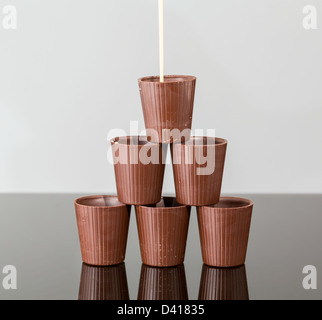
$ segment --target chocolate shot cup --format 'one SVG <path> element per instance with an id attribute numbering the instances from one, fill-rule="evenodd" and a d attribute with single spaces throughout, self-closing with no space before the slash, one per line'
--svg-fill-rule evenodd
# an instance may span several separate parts
<path id="1" fill-rule="evenodd" d="M 222 197 L 217 205 L 198 207 L 197 209 L 198 223 L 203 261 L 207 266 L 222 267 L 233 267 L 243 265 L 245 262 L 250 228 L 253 206 L 253 202 L 247 199 L 230 197 Z"/>
<path id="2" fill-rule="evenodd" d="M 219 202 L 221 190 L 227 145 L 227 140 L 219 138 L 203 137 L 192 137 L 190 141 L 183 143 L 171 144 L 171 151 L 176 197 L 179 203 L 191 206 L 201 206 L 215 204 Z"/>
<path id="3" fill-rule="evenodd" d="M 146 130 L 151 137 L 151 141 L 159 143 L 171 143 L 176 142 L 187 141 L 190 137 L 193 111 L 196 82 L 196 77 L 192 76 L 174 75 L 164 77 L 164 82 L 160 82 L 160 78 L 156 76 L 142 78 L 138 80 Z"/>
<path id="4" fill-rule="evenodd" d="M 125 256 L 131 207 L 119 202 L 116 196 L 91 196 L 79 198 L 74 201 L 75 206 L 78 229 L 80 244 L 82 259 L 86 264 L 98 266 L 106 266 L 119 264 L 124 262 Z"/>
<path id="5" fill-rule="evenodd" d="M 143 205 L 156 203 L 161 200 L 161 195 L 164 175 L 167 146 L 149 142 L 146 137 L 118 137 L 111 140 L 113 156 L 115 176 L 118 199 L 124 204 Z"/>
<path id="6" fill-rule="evenodd" d="M 177 267 L 161 268 L 150 267 L 142 264 L 140 280 L 139 287 L 138 296 L 137 300 L 188 300 L 188 295 L 186 279 L 185 273 L 185 269 L 183 264 Z"/>
<path id="7" fill-rule="evenodd" d="M 249 300 L 248 286 L 247 282 L 247 278 L 245 265 L 239 267 L 233 268 L 215 268 L 203 265 L 201 278 L 199 292 L 198 300 Z"/>
<path id="8" fill-rule="evenodd" d="M 123 263 L 115 266 L 105 267 L 100 267 L 90 266 L 83 263 L 82 267 L 80 283 L 79 288 L 79 293 L 78 300 L 129 300 L 129 294 L 128 287 L 125 264 Z"/>
<path id="9" fill-rule="evenodd" d="M 178 204 L 175 198 L 169 197 L 164 197 L 159 203 L 147 206 L 136 206 L 136 215 L 139 239 L 142 260 L 145 265 L 157 267 L 165 267 L 176 266 L 182 264 L 184 260 L 190 215 L 190 207 Z"/>

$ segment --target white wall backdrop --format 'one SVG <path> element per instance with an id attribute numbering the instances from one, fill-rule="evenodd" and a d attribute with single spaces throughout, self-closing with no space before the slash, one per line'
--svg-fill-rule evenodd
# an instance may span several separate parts
<path id="1" fill-rule="evenodd" d="M 157 0 L 0 0 L 0 23 L 5 15 L 1 9 L 6 5 L 14 5 L 17 10 L 17 30 L 6 30 L 0 24 L 0 192 L 80 192 L 101 193 L 116 192 L 113 167 L 105 160 L 108 148 L 107 135 L 111 129 L 122 128 L 129 133 L 131 120 L 138 120 L 142 131 L 144 125 L 137 82 L 138 77 L 158 74 L 158 37 Z M 216 128 L 217 136 L 229 139 L 223 186 L 224 193 L 322 193 L 322 142 L 322 4 L 320 0 L 165 0 L 165 26 L 166 74 L 190 74 L 198 77 L 193 124 L 193 128 Z M 318 11 L 318 30 L 303 29 L 303 8 L 307 5 L 315 5 Z M 166 171 L 164 192 L 173 192 L 172 171 L 169 165 Z"/>

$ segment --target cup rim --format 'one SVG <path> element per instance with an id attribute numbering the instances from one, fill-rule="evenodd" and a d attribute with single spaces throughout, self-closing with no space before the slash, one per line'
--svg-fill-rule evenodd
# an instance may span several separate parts
<path id="1" fill-rule="evenodd" d="M 226 145 L 228 144 L 228 140 L 222 138 L 216 137 L 198 136 L 191 136 L 189 141 L 183 142 L 174 143 L 174 145 L 178 145 L 190 147 L 208 147 L 215 146 Z M 199 140 L 203 139 L 203 140 L 207 139 L 208 141 L 210 140 L 215 143 L 208 144 L 210 143 L 208 143 L 200 145 L 193 144 L 189 144 L 189 142 L 197 140 L 197 139 Z"/>
<path id="2" fill-rule="evenodd" d="M 89 196 L 86 196 L 80 197 L 74 200 L 74 204 L 81 207 L 94 208 L 106 209 L 109 208 L 117 208 L 127 206 L 126 204 L 121 203 L 116 195 L 93 195 Z M 94 199 L 99 199 L 102 198 L 111 198 L 115 199 L 120 203 L 119 205 L 107 206 L 101 206 L 87 205 L 79 203 L 79 201 L 83 200 Z"/>
<path id="3" fill-rule="evenodd" d="M 140 205 L 136 205 L 136 207 L 149 208 L 156 210 L 160 210 L 165 211 L 176 209 L 188 208 L 190 206 L 184 205 L 183 205 L 177 202 L 176 197 L 170 196 L 162 196 L 160 200 L 160 201 L 156 202 L 158 203 L 152 204 Z M 156 205 L 160 203 L 163 199 L 169 199 L 173 200 L 174 199 L 177 203 L 178 204 L 177 206 L 169 207 L 153 207 L 153 205 Z"/>
<path id="4" fill-rule="evenodd" d="M 159 146 L 159 143 L 156 143 L 148 140 L 146 136 L 118 136 L 120 137 L 115 137 L 110 140 L 110 143 L 113 145 L 117 145 L 115 144 L 121 145 L 138 147 L 149 146 Z M 137 143 L 132 144 L 132 143 L 128 143 L 129 139 L 131 142 L 133 141 L 135 142 L 134 138 L 137 138 L 137 141 L 140 142 L 144 142 L 143 144 Z"/>
<path id="5" fill-rule="evenodd" d="M 169 84 L 167 83 L 181 83 L 195 81 L 197 78 L 195 76 L 187 75 L 165 75 L 164 78 L 167 81 L 161 82 L 160 81 L 160 76 L 146 76 L 138 79 L 138 82 L 141 83 L 143 82 L 148 83 Z"/>
<path id="6" fill-rule="evenodd" d="M 226 209 L 231 210 L 238 210 L 251 207 L 254 205 L 253 201 L 249 199 L 238 197 L 231 197 L 227 196 L 225 197 L 220 197 L 220 201 L 219 202 L 222 200 L 231 200 L 236 201 L 243 202 L 247 203 L 245 205 L 234 207 L 229 207 L 223 208 L 219 207 L 215 207 L 217 204 L 203 206 L 209 208 L 210 208 L 214 210 Z"/>

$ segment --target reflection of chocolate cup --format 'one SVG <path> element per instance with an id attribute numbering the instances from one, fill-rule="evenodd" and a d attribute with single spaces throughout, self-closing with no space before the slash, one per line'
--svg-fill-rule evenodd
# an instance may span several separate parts
<path id="1" fill-rule="evenodd" d="M 184 265 L 179 266 L 170 268 L 158 268 L 142 265 L 140 281 L 138 295 L 138 300 L 188 300 L 188 294 L 185 273 Z"/>
<path id="2" fill-rule="evenodd" d="M 125 264 L 123 263 L 117 266 L 107 267 L 95 267 L 84 264 L 82 265 L 82 269 L 79 290 L 79 300 L 129 300 L 129 296 Z"/>
<path id="3" fill-rule="evenodd" d="M 128 231 L 131 207 L 123 204 L 119 202 L 116 196 L 90 196 L 81 198 L 75 200 L 75 206 L 82 258 L 85 263 L 92 265 L 99 265 L 103 266 L 110 265 L 115 265 L 124 261 L 126 249 Z"/>
<path id="4" fill-rule="evenodd" d="M 249 300 L 247 280 L 245 265 L 235 268 L 214 268 L 203 265 L 198 300 Z"/>
<path id="5" fill-rule="evenodd" d="M 201 137 L 194 137 L 186 143 L 172 144 L 171 148 L 176 196 L 178 202 L 186 205 L 195 206 L 209 205 L 219 202 L 221 190 L 222 181 L 225 159 L 227 145 L 227 141 L 219 138 Z"/>
<path id="6" fill-rule="evenodd" d="M 197 210 L 199 230 L 203 260 L 205 264 L 218 267 L 232 267 L 242 265 L 245 263 L 249 234 L 253 206 L 253 202 L 249 200 L 241 198 L 222 197 L 217 205 L 210 206 L 198 207 Z"/>
<path id="7" fill-rule="evenodd" d="M 145 77 L 138 80 L 143 111 L 146 129 L 153 142 L 163 143 L 182 142 L 181 137 L 173 136 L 169 133 L 181 132 L 184 136 L 184 140 L 189 140 L 190 136 L 195 92 L 196 78 L 192 76 L 164 76 L 164 82 L 160 82 L 160 77 Z"/>
<path id="8" fill-rule="evenodd" d="M 162 189 L 165 165 L 163 159 L 165 159 L 166 149 L 160 144 L 151 143 L 144 137 L 119 137 L 111 140 L 113 154 L 115 174 L 118 198 L 122 203 L 135 205 L 152 204 L 160 201 Z"/>
<path id="9" fill-rule="evenodd" d="M 182 264 L 184 260 L 186 245 L 190 214 L 190 207 L 178 204 L 174 198 L 168 197 L 164 197 L 160 202 L 155 205 L 145 206 L 136 206 L 136 214 L 138 230 L 142 260 L 144 264 L 157 267 L 168 267 Z"/>

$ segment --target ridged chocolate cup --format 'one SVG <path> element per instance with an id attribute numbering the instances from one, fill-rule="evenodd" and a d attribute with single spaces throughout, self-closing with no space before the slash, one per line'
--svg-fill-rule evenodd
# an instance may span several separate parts
<path id="1" fill-rule="evenodd" d="M 171 150 L 174 178 L 177 202 L 191 206 L 201 206 L 215 204 L 219 202 L 220 197 L 223 173 L 227 146 L 227 140 L 218 138 L 202 137 L 192 137 L 191 140 L 185 143 L 171 144 Z M 209 161 L 203 165 L 199 155 L 209 156 Z M 214 167 L 214 170 L 209 170 L 209 173 L 197 175 L 199 173 L 205 173 L 207 165 L 210 169 Z M 205 170 L 204 172 L 200 170 Z"/>
<path id="2" fill-rule="evenodd" d="M 165 165 L 166 147 L 159 144 L 148 142 L 146 137 L 119 137 L 111 140 L 113 154 L 115 177 L 116 182 L 118 199 L 124 204 L 143 205 L 156 203 L 161 200 L 161 195 L 164 175 Z"/>
<path id="3" fill-rule="evenodd" d="M 160 78 L 155 76 L 153 77 L 145 77 L 138 80 L 145 124 L 149 136 L 151 136 L 151 141 L 159 143 L 165 143 L 182 142 L 181 137 L 171 136 L 170 132 L 173 130 L 178 130 L 184 135 L 184 141 L 189 140 L 190 137 L 193 111 L 196 82 L 196 77 L 192 76 L 174 75 L 164 77 L 164 82 L 160 82 Z"/>
<path id="4" fill-rule="evenodd" d="M 96 267 L 87 265 L 83 263 L 82 267 L 80 283 L 79 288 L 79 300 L 129 300 L 129 294 L 128 287 L 125 264 L 123 263 L 116 266 L 106 267 Z"/>
<path id="5" fill-rule="evenodd" d="M 214 268 L 203 265 L 198 298 L 200 300 L 249 300 L 249 297 L 247 281 L 246 270 L 245 265 L 235 268 Z"/>
<path id="6" fill-rule="evenodd" d="M 188 230 L 190 215 L 190 207 L 178 204 L 174 198 L 170 197 L 164 197 L 160 202 L 155 205 L 145 206 L 136 206 L 136 215 L 139 239 L 142 260 L 145 265 L 157 267 L 168 267 L 182 264 L 184 260 Z"/>
<path id="7" fill-rule="evenodd" d="M 90 265 L 103 266 L 114 265 L 119 264 L 124 261 L 125 257 L 126 248 L 131 207 L 119 202 L 116 196 L 91 196 L 79 198 L 74 201 L 79 235 L 80 245 L 83 262 Z"/>
<path id="8" fill-rule="evenodd" d="M 218 267 L 233 267 L 242 265 L 245 263 L 253 206 L 253 202 L 247 199 L 230 197 L 222 197 L 217 205 L 198 207 L 197 212 L 200 238 L 203 261 L 206 265 Z"/>
<path id="9" fill-rule="evenodd" d="M 184 265 L 168 268 L 160 268 L 150 267 L 143 264 L 141 269 L 140 284 L 139 282 L 138 300 L 188 300 L 188 295 L 185 272 Z"/>

